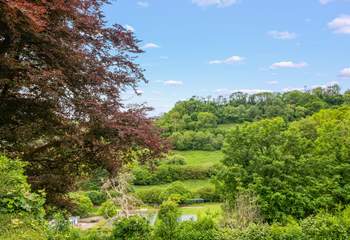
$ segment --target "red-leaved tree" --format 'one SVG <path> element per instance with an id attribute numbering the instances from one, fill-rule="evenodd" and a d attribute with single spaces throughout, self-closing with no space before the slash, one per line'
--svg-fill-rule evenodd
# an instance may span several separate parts
<path id="1" fill-rule="evenodd" d="M 140 81 L 145 81 L 142 68 L 134 62 L 136 56 L 142 52 L 132 32 L 128 31 L 118 24 L 107 28 L 101 8 L 108 0 L 0 0 L 0 151 L 12 157 L 18 157 L 28 162 L 27 174 L 34 189 L 44 189 L 47 193 L 48 202 L 59 204 L 64 200 L 64 194 L 71 189 L 77 177 L 97 167 L 103 167 L 113 174 L 126 162 L 130 159 L 130 153 L 136 149 L 148 149 L 142 153 L 142 160 L 146 161 L 158 156 L 166 149 L 166 145 L 159 136 L 159 132 L 145 114 L 147 108 L 141 106 L 128 108 L 122 104 L 121 93 L 130 88 L 135 89 Z"/>

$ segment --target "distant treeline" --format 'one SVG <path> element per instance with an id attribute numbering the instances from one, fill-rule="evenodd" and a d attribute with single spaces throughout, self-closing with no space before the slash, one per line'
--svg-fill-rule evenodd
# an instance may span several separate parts
<path id="1" fill-rule="evenodd" d="M 254 94 L 249 94 L 241 92 L 236 92 L 227 97 L 220 96 L 216 98 L 205 98 L 193 97 L 188 100 L 179 102 L 167 113 L 162 116 L 157 120 L 157 124 L 163 129 L 163 134 L 171 140 L 175 149 L 182 150 L 213 150 L 222 148 L 223 137 L 225 134 L 225 128 L 217 129 L 218 124 L 238 124 L 246 122 L 253 122 L 259 120 L 277 117 L 281 117 L 287 122 L 294 121 L 303 118 L 321 110 L 336 107 L 346 103 L 350 103 L 350 90 L 342 94 L 339 85 L 333 85 L 325 88 L 318 87 L 307 91 L 293 91 L 281 93 L 265 92 Z"/>

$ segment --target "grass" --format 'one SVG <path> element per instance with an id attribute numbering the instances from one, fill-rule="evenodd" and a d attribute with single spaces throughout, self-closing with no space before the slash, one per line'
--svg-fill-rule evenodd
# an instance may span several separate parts
<path id="1" fill-rule="evenodd" d="M 184 206 L 180 208 L 181 213 L 183 214 L 187 214 L 200 216 L 202 214 L 206 213 L 210 213 L 216 215 L 221 215 L 222 213 L 221 204 L 219 203 L 205 203 L 203 204 L 196 204 L 188 206 Z"/>
<path id="2" fill-rule="evenodd" d="M 221 151 L 174 151 L 174 153 L 183 156 L 186 160 L 187 165 L 194 166 L 198 165 L 200 166 L 209 167 L 220 162 L 223 159 L 224 155 Z"/>
<path id="3" fill-rule="evenodd" d="M 210 181 L 210 179 L 206 179 L 208 180 L 193 180 L 181 181 L 185 186 L 188 190 L 195 191 L 203 187 L 209 186 L 213 186 L 213 185 Z M 155 188 L 164 189 L 168 187 L 171 183 L 167 184 L 156 185 L 142 186 L 134 186 L 135 191 L 146 190 Z"/>

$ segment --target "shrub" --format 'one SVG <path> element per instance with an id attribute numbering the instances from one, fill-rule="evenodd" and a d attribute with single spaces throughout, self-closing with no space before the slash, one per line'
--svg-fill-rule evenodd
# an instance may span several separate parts
<path id="1" fill-rule="evenodd" d="M 211 216 L 205 216 L 204 218 L 200 218 L 197 222 L 188 221 L 180 223 L 177 230 L 177 238 L 175 239 L 182 240 L 220 240 L 219 235 L 218 228 L 213 219 Z"/>
<path id="2" fill-rule="evenodd" d="M 110 218 L 115 216 L 118 212 L 118 208 L 117 207 L 112 200 L 107 200 L 101 205 L 98 211 L 98 213 L 106 218 Z"/>
<path id="3" fill-rule="evenodd" d="M 215 187 L 209 186 L 205 187 L 203 187 L 197 190 L 195 193 L 196 196 L 203 199 L 207 201 L 214 202 L 216 202 L 220 200 L 220 196 L 218 192 L 216 191 Z"/>
<path id="4" fill-rule="evenodd" d="M 160 204 L 162 203 L 162 199 L 161 196 L 162 190 L 158 188 L 153 188 L 146 190 L 142 190 L 137 193 L 137 197 L 144 203 L 151 204 Z"/>
<path id="5" fill-rule="evenodd" d="M 43 220 L 39 220 L 35 218 L 32 214 L 24 212 L 20 212 L 15 214 L 14 213 L 8 214 L 3 214 L 5 213 L 0 214 L 0 240 L 27 240 L 31 239 L 40 240 L 47 240 L 46 231 L 46 224 Z"/>
<path id="6" fill-rule="evenodd" d="M 175 203 L 171 201 L 164 201 L 160 207 L 160 209 L 158 215 L 159 220 L 158 220 L 155 231 L 155 234 L 158 238 L 166 240 L 177 239 L 176 237 L 177 233 L 177 228 L 178 224 L 177 220 L 180 214 L 179 215 L 178 205 Z"/>
<path id="7" fill-rule="evenodd" d="M 133 183 L 136 185 L 146 185 L 155 184 L 154 182 L 154 178 L 153 174 L 145 167 L 137 166 L 133 168 L 132 173 L 134 177 Z"/>
<path id="8" fill-rule="evenodd" d="M 179 202 L 177 203 L 182 203 L 187 199 L 188 199 L 192 197 L 192 193 L 185 187 L 183 183 L 179 182 L 174 182 L 165 189 L 161 194 L 161 199 L 164 201 L 169 200 L 171 197 L 177 200 Z"/>
<path id="9" fill-rule="evenodd" d="M 93 210 L 93 204 L 88 196 L 87 195 L 81 192 L 73 192 L 75 193 L 70 193 L 69 196 L 75 206 L 72 212 L 73 215 L 76 215 L 82 217 L 87 217 Z"/>
<path id="10" fill-rule="evenodd" d="M 22 212 L 20 211 L 31 213 L 36 216 L 43 216 L 44 212 L 43 205 L 45 201 L 43 197 L 37 194 L 31 192 L 30 186 L 27 182 L 27 178 L 24 174 L 24 168 L 26 163 L 16 160 L 10 159 L 5 156 L 0 155 L 0 213 L 11 213 Z"/>
<path id="11" fill-rule="evenodd" d="M 100 191 L 92 190 L 94 191 L 89 191 L 87 192 L 87 196 L 89 197 L 91 201 L 94 205 L 98 205 L 98 206 L 102 204 L 102 203 L 106 201 L 107 197 L 106 194 Z"/>
<path id="12" fill-rule="evenodd" d="M 171 155 L 167 157 L 167 158 L 164 162 L 169 165 L 186 165 L 186 160 L 183 156 L 175 154 L 176 155 Z"/>
<path id="13" fill-rule="evenodd" d="M 111 240 L 146 240 L 150 239 L 151 233 L 151 229 L 146 219 L 143 218 L 138 216 L 134 216 L 132 217 L 119 219 L 114 225 Z"/>

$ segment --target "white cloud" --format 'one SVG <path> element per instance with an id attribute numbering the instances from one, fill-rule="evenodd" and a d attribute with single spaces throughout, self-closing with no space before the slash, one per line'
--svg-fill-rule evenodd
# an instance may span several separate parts
<path id="1" fill-rule="evenodd" d="M 275 85 L 279 83 L 279 82 L 275 80 L 270 80 L 272 81 L 267 81 L 266 83 L 271 85 Z"/>
<path id="2" fill-rule="evenodd" d="M 325 5 L 334 1 L 336 0 L 319 0 L 320 4 Z"/>
<path id="3" fill-rule="evenodd" d="M 165 83 L 163 84 L 167 85 L 178 86 L 183 85 L 183 82 L 182 81 L 172 80 L 167 80 L 163 82 Z"/>
<path id="4" fill-rule="evenodd" d="M 334 33 L 345 34 L 350 34 L 350 15 L 342 15 L 334 19 L 330 22 L 328 23 L 328 27 L 333 30 Z"/>
<path id="5" fill-rule="evenodd" d="M 269 31 L 268 34 L 269 35 L 274 38 L 277 39 L 284 40 L 288 40 L 295 39 L 297 36 L 297 34 L 292 32 L 284 31 L 280 31 L 272 30 L 274 31 Z"/>
<path id="6" fill-rule="evenodd" d="M 296 63 L 291 61 L 281 61 L 283 62 L 279 62 L 273 63 L 270 67 L 271 69 L 284 68 L 303 68 L 307 66 L 308 64 L 305 62 Z"/>
<path id="7" fill-rule="evenodd" d="M 239 1 L 237 0 L 192 0 L 193 3 L 201 7 L 211 6 L 214 5 L 218 7 L 227 7 L 237 3 Z"/>
<path id="8" fill-rule="evenodd" d="M 209 61 L 209 64 L 232 64 L 241 62 L 245 59 L 243 57 L 237 56 L 232 56 L 228 58 L 223 60 L 215 60 Z"/>
<path id="9" fill-rule="evenodd" d="M 137 4 L 139 6 L 145 8 L 149 7 L 149 3 L 146 1 L 138 1 Z"/>
<path id="10" fill-rule="evenodd" d="M 124 27 L 127 31 L 134 32 L 135 32 L 134 26 L 133 28 L 131 25 L 125 25 Z"/>
<path id="11" fill-rule="evenodd" d="M 145 49 L 156 48 L 160 48 L 160 46 L 154 43 L 148 43 L 144 45 L 143 48 Z"/>
<path id="12" fill-rule="evenodd" d="M 346 68 L 342 69 L 339 75 L 340 77 L 345 78 L 350 78 L 350 67 L 348 68 Z"/>

